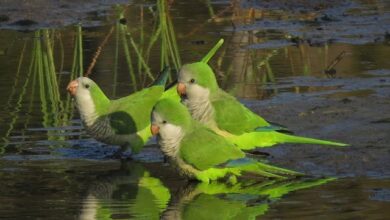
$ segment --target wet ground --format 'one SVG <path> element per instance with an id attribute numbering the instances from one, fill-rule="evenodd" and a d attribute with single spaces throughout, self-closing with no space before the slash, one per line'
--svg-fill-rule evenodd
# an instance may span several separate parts
<path id="1" fill-rule="evenodd" d="M 77 114 L 71 107 L 67 108 L 65 87 L 71 76 L 74 44 L 76 37 L 76 28 L 70 24 L 81 22 L 83 26 L 84 68 L 88 66 L 95 51 L 116 20 L 116 8 L 102 1 L 89 1 L 80 5 L 70 0 L 47 4 L 38 0 L 33 3 L 10 1 L 0 9 L 0 90 L 2 107 L 0 111 L 1 158 L 0 163 L 0 219 L 70 219 L 81 218 L 88 219 L 92 216 L 117 219 L 162 217 L 168 219 L 206 217 L 245 219 L 251 217 L 277 219 L 384 219 L 389 216 L 390 198 L 390 65 L 388 58 L 390 51 L 390 4 L 386 1 L 248 1 L 231 4 L 227 1 L 212 1 L 210 5 L 204 2 L 173 1 L 170 10 L 182 63 L 199 60 L 220 37 L 225 38 L 225 45 L 211 63 L 217 74 L 222 87 L 236 96 L 251 109 L 270 121 L 285 125 L 297 135 L 334 140 L 351 144 L 345 148 L 305 145 L 284 145 L 260 150 L 261 154 L 272 163 L 318 177 L 338 177 L 333 181 L 305 180 L 260 185 L 251 183 L 236 190 L 223 185 L 205 187 L 200 184 L 188 183 L 163 162 L 163 157 L 155 146 L 146 149 L 132 161 L 121 162 L 109 158 L 117 148 L 100 144 L 85 134 Z M 103 49 L 91 76 L 110 97 L 120 97 L 132 92 L 131 81 L 123 53 L 115 60 L 115 33 Z M 53 32 L 58 98 L 49 95 L 52 88 L 42 81 L 39 74 L 35 75 L 30 66 L 33 55 L 34 31 L 38 28 L 48 28 Z M 138 33 L 141 6 L 145 11 L 145 22 L 150 25 L 148 7 L 153 5 L 153 0 L 146 3 L 136 1 L 129 6 L 125 15 L 132 33 Z M 159 69 L 160 51 L 156 47 L 150 54 L 150 66 L 154 73 Z M 218 216 L 215 210 L 228 207 L 224 212 L 227 216 Z M 118 62 L 117 75 L 113 74 L 113 64 Z M 43 3 L 47 10 L 40 10 Z"/>

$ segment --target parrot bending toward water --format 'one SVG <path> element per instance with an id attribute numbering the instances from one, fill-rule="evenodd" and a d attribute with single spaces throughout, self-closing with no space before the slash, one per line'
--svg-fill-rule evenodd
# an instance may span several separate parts
<path id="1" fill-rule="evenodd" d="M 146 143 L 152 135 L 149 128 L 150 122 L 150 116 L 152 108 L 161 97 L 166 97 L 179 100 L 174 87 L 164 92 L 167 78 L 169 74 L 169 69 L 165 68 L 153 85 L 149 87 L 122 98 L 114 100 L 110 100 L 92 79 L 85 77 L 80 77 L 72 81 L 68 85 L 67 90 L 74 98 L 75 104 L 80 113 L 81 119 L 88 133 L 97 140 L 107 144 L 120 145 L 121 149 L 118 153 L 120 154 L 130 148 L 134 153 L 138 153 Z"/>
<path id="2" fill-rule="evenodd" d="M 192 179 L 196 179 L 203 182 L 207 182 L 228 177 L 230 182 L 235 182 L 236 178 L 244 174 L 252 174 L 263 177 L 270 178 L 286 178 L 282 175 L 301 175 L 300 173 L 262 163 L 256 160 L 246 157 L 245 153 L 223 137 L 196 121 L 192 118 L 187 108 L 178 101 L 167 99 L 161 99 L 155 105 L 152 112 L 152 118 L 151 131 L 153 135 L 158 135 L 158 140 L 162 151 L 174 164 L 179 169 L 180 173 Z"/>
<path id="3" fill-rule="evenodd" d="M 234 143 L 242 150 L 251 150 L 257 147 L 267 147 L 282 143 L 294 143 L 317 144 L 340 146 L 346 146 L 347 144 L 285 134 L 277 131 L 278 129 L 240 103 L 237 99 L 224 91 L 219 87 L 213 71 L 207 63 L 223 42 L 222 38 L 217 44 L 202 61 L 189 64 L 183 65 L 179 72 L 177 88 L 178 93 L 182 97 L 182 101 L 188 108 L 193 118 Z"/>

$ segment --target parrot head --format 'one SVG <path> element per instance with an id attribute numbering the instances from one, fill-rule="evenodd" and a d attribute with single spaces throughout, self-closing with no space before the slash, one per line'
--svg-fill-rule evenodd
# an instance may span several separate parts
<path id="1" fill-rule="evenodd" d="M 74 80 L 73 80 L 68 84 L 67 89 L 70 95 L 76 98 L 83 96 L 91 96 L 91 94 L 90 94 L 93 89 L 94 91 L 96 87 L 98 88 L 97 84 L 92 80 L 90 78 L 84 77 L 80 77 Z"/>
<path id="2" fill-rule="evenodd" d="M 179 102 L 169 99 L 165 98 L 158 101 L 154 107 L 152 112 L 151 127 L 151 133 L 154 135 L 159 135 L 163 139 L 167 139 L 174 138 L 178 136 L 187 130 L 191 128 L 192 124 L 192 119 L 190 114 L 185 106 Z"/>
<path id="3" fill-rule="evenodd" d="M 214 72 L 208 64 L 208 62 L 215 54 L 225 41 L 221 38 L 214 47 L 203 57 L 201 61 L 185 65 L 180 69 L 178 78 L 177 91 L 182 98 L 186 98 L 194 100 L 202 100 L 208 97 L 209 93 L 213 91 L 218 89 L 218 85 L 215 76 Z"/>
<path id="4" fill-rule="evenodd" d="M 195 63 L 187 64 L 182 67 L 179 72 L 178 80 L 177 89 L 178 94 L 183 98 L 193 99 L 202 99 L 208 97 L 209 93 L 218 89 L 219 88 L 213 71 L 210 66 L 206 63 L 202 62 L 197 62 Z"/>
<path id="5" fill-rule="evenodd" d="M 89 78 L 85 77 L 80 77 L 68 83 L 67 90 L 72 97 L 74 97 L 76 105 L 79 111 L 82 118 L 87 118 L 92 115 L 101 114 L 106 108 L 109 103 L 109 99 L 108 99 L 103 92 L 95 82 Z"/>

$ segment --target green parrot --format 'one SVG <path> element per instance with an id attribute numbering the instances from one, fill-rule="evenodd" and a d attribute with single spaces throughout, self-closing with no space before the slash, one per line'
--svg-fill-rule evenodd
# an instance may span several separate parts
<path id="1" fill-rule="evenodd" d="M 183 65 L 179 72 L 177 88 L 178 93 L 182 97 L 182 101 L 188 108 L 193 118 L 234 143 L 242 150 L 250 150 L 259 147 L 267 147 L 282 143 L 294 143 L 317 144 L 340 146 L 346 146 L 347 144 L 297 136 L 285 134 L 277 131 L 280 127 L 274 126 L 269 123 L 261 117 L 251 111 L 237 100 L 236 98 L 219 88 L 214 72 L 207 63 L 217 50 L 224 43 L 222 38 L 217 44 L 202 61 L 189 64 Z"/>
<path id="2" fill-rule="evenodd" d="M 174 87 L 164 92 L 166 80 L 170 70 L 166 67 L 152 86 L 122 98 L 114 100 L 110 100 L 92 79 L 85 77 L 80 77 L 72 81 L 68 85 L 67 90 L 74 98 L 75 104 L 80 113 L 81 119 L 88 133 L 97 140 L 107 144 L 117 145 L 121 146 L 120 154 L 124 151 L 130 148 L 134 153 L 138 153 L 147 142 L 151 136 L 149 127 L 150 123 L 150 116 L 152 108 L 159 99 L 163 97 L 175 99 L 179 100 L 179 96 L 177 95 Z"/>
<path id="3" fill-rule="evenodd" d="M 245 153 L 238 148 L 226 139 L 193 119 L 186 107 L 178 101 L 167 99 L 161 99 L 155 105 L 152 112 L 152 118 L 151 131 L 153 135 L 158 135 L 158 140 L 162 151 L 173 163 L 179 169 L 180 173 L 192 179 L 196 179 L 203 182 L 209 182 L 227 177 L 230 182 L 235 182 L 236 178 L 244 174 L 252 174 L 263 177 L 270 178 L 285 178 L 284 175 L 301 175 L 300 173 L 262 163 L 253 159 L 246 157 Z"/>
<path id="4" fill-rule="evenodd" d="M 168 208 L 164 215 L 168 218 L 175 216 L 179 216 L 183 219 L 189 220 L 194 219 L 254 219 L 265 214 L 269 210 L 269 205 L 278 200 L 288 193 L 321 185 L 334 180 L 334 178 L 324 178 L 322 179 L 298 179 L 286 181 L 279 181 L 271 180 L 259 182 L 247 181 L 243 181 L 233 185 L 219 182 L 213 182 L 209 184 L 199 183 L 195 187 L 188 186 L 185 190 L 181 190 L 185 193 L 179 193 L 180 197 L 174 205 L 176 208 Z M 180 213 L 173 213 L 177 210 Z"/>
<path id="5" fill-rule="evenodd" d="M 140 219 L 159 219 L 162 214 L 167 207 L 171 197 L 171 195 L 168 188 L 164 186 L 160 179 L 157 178 L 150 175 L 149 171 L 141 165 L 136 163 L 132 163 L 130 164 L 125 164 L 127 167 L 112 172 L 107 176 L 100 176 L 99 181 L 95 182 L 89 189 L 87 195 L 84 200 L 79 219 L 112 219 L 112 216 L 120 215 L 129 216 L 125 218 Z"/>

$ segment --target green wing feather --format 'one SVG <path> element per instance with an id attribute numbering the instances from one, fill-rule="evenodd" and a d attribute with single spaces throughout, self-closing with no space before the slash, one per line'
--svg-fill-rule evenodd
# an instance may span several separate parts
<path id="1" fill-rule="evenodd" d="M 180 155 L 184 161 L 192 165 L 196 168 L 200 170 L 204 170 L 224 163 L 230 160 L 241 158 L 246 155 L 231 143 L 227 141 L 222 137 L 216 134 L 212 131 L 205 128 L 199 127 L 186 135 L 181 142 Z"/>
<path id="2" fill-rule="evenodd" d="M 161 98 L 161 99 L 166 98 L 173 100 L 177 102 L 180 102 L 180 97 L 177 92 L 176 90 L 176 86 L 177 85 L 173 86 L 164 92 Z"/>
<path id="3" fill-rule="evenodd" d="M 270 124 L 265 120 L 252 112 L 238 101 L 237 99 L 223 91 L 219 90 L 216 94 L 212 95 L 211 100 L 213 106 L 215 111 L 215 120 L 220 130 L 225 130 L 233 134 L 238 135 L 242 134 L 246 132 L 250 132 L 254 130 L 259 127 L 270 126 Z"/>
<path id="4" fill-rule="evenodd" d="M 164 86 L 153 86 L 130 95 L 116 100 L 112 100 L 111 103 L 108 115 L 110 119 L 110 124 L 117 134 L 131 134 L 141 130 L 150 124 L 150 118 L 151 112 L 153 107 L 157 101 L 162 95 L 164 91 Z"/>

